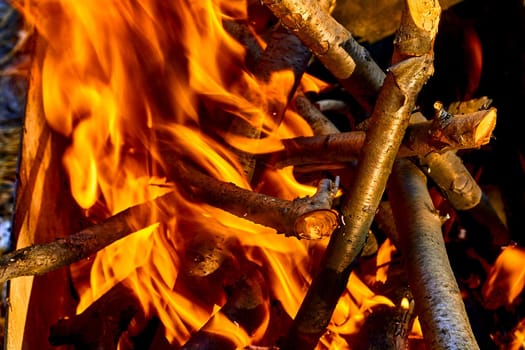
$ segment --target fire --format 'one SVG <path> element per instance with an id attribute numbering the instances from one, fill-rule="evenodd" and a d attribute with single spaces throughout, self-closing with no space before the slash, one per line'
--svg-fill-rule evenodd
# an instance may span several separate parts
<path id="1" fill-rule="evenodd" d="M 489 271 L 488 276 L 482 291 L 486 307 L 490 309 L 495 309 L 502 306 L 510 307 L 521 293 L 525 285 L 525 269 L 521 263 L 525 257 L 525 249 L 518 247 L 507 247 L 502 251 Z"/>
<path id="2" fill-rule="evenodd" d="M 290 71 L 275 72 L 267 82 L 251 74 L 244 64 L 245 49 L 223 29 L 223 20 L 248 20 L 247 3 L 241 0 L 163 1 L 70 1 L 50 0 L 20 5 L 46 40 L 47 49 L 41 65 L 43 81 L 43 107 L 48 124 L 70 142 L 61 159 L 69 179 L 72 194 L 80 207 L 95 222 L 130 207 L 175 190 L 178 198 L 172 209 L 174 214 L 166 221 L 162 212 L 153 214 L 157 223 L 119 241 L 99 252 L 93 260 L 73 266 L 74 283 L 81 298 L 77 311 L 81 312 L 119 281 L 136 292 L 146 315 L 160 318 L 170 342 L 182 345 L 197 331 L 205 327 L 207 332 L 229 340 L 236 348 L 259 342 L 264 336 L 271 316 L 268 305 L 257 309 L 260 322 L 252 327 L 236 324 L 223 313 L 233 290 L 244 290 L 239 286 L 248 285 L 251 294 L 237 296 L 250 311 L 270 300 L 280 300 L 289 319 L 294 317 L 312 279 L 312 273 L 327 242 L 309 243 L 286 237 L 213 207 L 189 201 L 178 190 L 183 184 L 173 183 L 168 176 L 171 162 L 190 161 L 218 179 L 250 190 L 250 184 L 232 148 L 258 153 L 279 149 L 281 139 L 312 134 L 309 126 L 290 110 L 285 111 L 282 122 L 276 121 L 271 106 L 286 103 L 288 91 L 283 88 L 294 78 Z M 356 332 L 365 312 L 378 303 L 393 305 L 388 299 L 376 295 L 353 273 L 347 291 L 341 299 L 330 327 L 331 336 L 323 339 L 322 344 L 343 349 L 348 345 L 341 335 Z M 266 171 L 261 189 L 285 199 L 314 194 L 316 188 L 296 182 L 291 169 Z M 241 120 L 262 133 L 259 139 L 251 139 L 230 133 L 224 122 L 233 119 Z M 308 75 L 302 82 L 305 90 L 316 90 L 323 84 Z M 209 287 L 200 294 L 200 282 Z M 90 278 L 81 277 L 87 270 Z"/>

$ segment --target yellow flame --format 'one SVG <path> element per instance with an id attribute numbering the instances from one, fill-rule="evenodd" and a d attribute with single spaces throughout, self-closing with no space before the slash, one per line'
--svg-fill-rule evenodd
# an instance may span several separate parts
<path id="1" fill-rule="evenodd" d="M 286 109 L 281 123 L 273 108 L 286 105 L 293 76 L 289 70 L 274 73 L 268 82 L 261 81 L 247 70 L 244 63 L 245 49 L 223 29 L 222 20 L 248 20 L 246 0 L 159 1 L 149 0 L 100 0 L 83 1 L 48 0 L 20 3 L 27 18 L 32 20 L 48 45 L 41 63 L 43 108 L 49 126 L 69 141 L 62 160 L 75 201 L 96 221 L 185 185 L 175 186 L 168 177 L 174 162 L 191 162 L 203 168 L 213 177 L 249 189 L 250 185 L 232 148 L 258 153 L 282 147 L 280 139 L 311 135 L 311 128 L 295 113 Z M 311 282 L 311 275 L 327 242 L 310 243 L 277 235 L 271 230 L 207 205 L 191 202 L 181 193 L 176 193 L 170 218 L 164 220 L 162 213 L 151 213 L 154 224 L 116 242 L 98 253 L 94 259 L 72 268 L 72 274 L 80 299 L 77 311 L 81 312 L 115 284 L 122 281 L 134 290 L 147 316 L 156 315 L 163 323 L 168 341 L 181 345 L 208 322 L 211 332 L 229 339 L 240 348 L 262 334 L 269 321 L 266 314 L 256 335 L 248 335 L 244 329 L 218 311 L 224 304 L 226 297 L 224 284 L 246 273 L 246 265 L 256 265 L 266 280 L 271 297 L 281 301 L 289 316 L 294 317 Z M 345 349 L 345 339 L 337 335 L 355 332 L 366 310 L 379 303 L 391 304 L 388 299 L 375 294 L 353 273 L 347 290 L 339 302 L 330 327 L 334 335 L 327 347 Z M 221 258 L 213 260 L 213 278 L 199 280 L 189 273 L 184 249 L 202 232 L 218 237 L 224 245 Z M 315 193 L 315 187 L 299 184 L 290 168 L 264 172 L 264 187 L 268 193 L 290 200 Z M 261 130 L 263 138 L 249 143 L 241 136 L 230 135 L 228 126 L 234 120 L 241 120 Z M 303 91 L 318 91 L 328 85 L 307 74 L 301 83 Z M 217 295 L 207 297 L 193 290 L 202 282 Z M 79 273 L 86 268 L 90 269 L 89 283 Z M 230 272 L 220 271 L 224 262 Z"/>
<path id="2" fill-rule="evenodd" d="M 520 294 L 525 286 L 525 267 L 520 262 L 525 260 L 525 249 L 520 247 L 508 247 L 501 252 L 489 272 L 488 277 L 482 289 L 483 296 L 487 307 L 493 309 L 502 306 L 510 306 Z"/>

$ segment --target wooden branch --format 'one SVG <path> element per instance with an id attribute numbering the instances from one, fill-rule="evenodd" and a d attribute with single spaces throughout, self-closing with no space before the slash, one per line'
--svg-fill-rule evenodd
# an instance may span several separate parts
<path id="1" fill-rule="evenodd" d="M 397 155 L 399 157 L 425 156 L 433 152 L 444 152 L 450 150 L 476 148 L 488 143 L 496 122 L 496 110 L 493 108 L 487 111 L 482 111 L 465 115 L 459 115 L 452 117 L 444 127 L 436 127 L 436 121 L 427 121 L 409 125 Z M 362 130 L 311 137 L 300 137 L 282 140 L 284 150 L 263 156 L 270 158 L 269 163 L 278 168 L 294 165 L 314 164 L 340 162 L 347 162 L 357 159 L 363 146 L 366 134 Z M 314 120 L 323 120 L 319 117 Z"/>
<path id="2" fill-rule="evenodd" d="M 330 210 L 338 185 L 328 180 L 321 181 L 316 195 L 289 201 L 253 192 L 238 187 L 230 183 L 224 183 L 194 170 L 184 170 L 178 166 L 177 179 L 186 186 L 184 189 L 195 199 L 223 209 L 248 220 L 274 228 L 279 232 L 305 239 L 317 239 L 330 235 L 338 222 L 336 213 Z M 151 201 L 136 205 L 116 214 L 104 221 L 53 242 L 25 247 L 0 257 L 0 283 L 16 277 L 43 274 L 86 258 L 114 242 L 128 235 L 157 222 L 151 213 L 158 212 L 162 215 L 175 215 L 172 208 L 176 198 L 175 193 L 168 193 Z"/>
<path id="3" fill-rule="evenodd" d="M 16 277 L 43 274 L 86 258 L 114 242 L 124 237 L 156 222 L 151 214 L 156 211 L 166 215 L 172 215 L 169 204 L 174 202 L 176 198 L 173 193 L 169 193 L 150 201 L 131 207 L 113 216 L 102 222 L 82 230 L 69 236 L 48 243 L 29 246 L 4 255 L 0 257 L 0 283 Z"/>
<path id="4" fill-rule="evenodd" d="M 363 107 L 365 111 L 370 112 L 376 97 L 385 77 L 384 73 L 380 68 L 371 58 L 367 50 L 357 43 L 350 33 L 332 17 L 322 9 L 317 0 L 263 0 L 264 4 L 282 21 L 283 25 L 299 37 L 304 44 L 308 47 Z"/>
<path id="5" fill-rule="evenodd" d="M 260 107 L 266 118 L 271 118 L 270 125 L 277 126 L 281 123 L 287 106 L 297 87 L 310 59 L 311 54 L 295 35 L 290 34 L 285 28 L 279 27 L 274 31 L 268 44 L 253 70 L 262 91 L 252 91 L 248 92 L 255 95 L 252 99 L 249 95 L 246 99 L 254 101 L 256 106 Z M 255 125 L 241 118 L 234 118 L 228 131 L 229 134 L 244 136 L 255 139 L 260 138 L 263 125 L 263 118 Z M 255 171 L 256 159 L 252 154 L 236 151 L 240 162 L 249 181 L 251 181 Z M 289 71 L 291 76 L 283 75 L 284 71 Z"/>
<path id="6" fill-rule="evenodd" d="M 121 334 L 126 331 L 130 322 L 135 315 L 141 311 L 141 306 L 137 298 L 132 291 L 121 283 L 118 283 L 107 292 L 94 302 L 82 313 L 71 317 L 59 320 L 56 324 L 52 325 L 50 331 L 49 342 L 54 346 L 70 344 L 75 346 L 76 349 L 89 350 L 116 350 Z"/>
<path id="7" fill-rule="evenodd" d="M 314 279 L 299 310 L 286 340 L 285 349 L 313 349 L 326 328 L 340 296 L 346 286 L 353 263 L 365 245 L 366 237 L 382 195 L 390 172 L 412 112 L 418 92 L 433 72 L 432 59 L 432 51 L 420 56 L 416 56 L 405 60 L 391 67 L 382 87 L 371 117 L 372 122 L 361 153 L 355 177 L 342 206 L 342 223 L 332 235 L 323 259 L 319 273 Z M 435 15 L 429 21 L 437 26 L 440 13 L 433 8 L 440 9 L 437 1 L 426 2 L 429 8 L 422 10 L 422 15 Z M 433 42 L 435 31 L 432 27 L 426 40 Z M 327 285 L 332 287 L 327 291 Z M 402 26 L 407 26 L 403 21 Z M 398 45 L 395 50 L 400 50 Z"/>
<path id="8" fill-rule="evenodd" d="M 456 210 L 467 210 L 479 223 L 488 228 L 492 238 L 491 246 L 493 251 L 497 252 L 501 246 L 508 244 L 510 237 L 508 230 L 505 226 L 473 177 L 463 164 L 462 160 L 452 150 L 442 154 L 432 153 L 419 157 L 419 163 L 427 169 L 427 174 L 434 182 Z M 480 99 L 454 104 L 452 108 L 455 112 L 475 111 L 491 103 L 486 97 Z M 440 104 L 435 104 L 436 110 L 436 117 L 433 122 L 437 125 L 449 125 L 450 121 L 454 119 L 449 117 Z M 488 129 L 494 127 L 493 122 L 488 122 L 481 125 L 481 132 L 472 134 L 484 135 L 479 138 L 489 140 L 490 134 L 484 134 Z M 414 118 L 424 118 L 421 116 L 413 115 Z M 485 111 L 474 112 L 474 114 L 483 113 Z"/>
<path id="9" fill-rule="evenodd" d="M 455 209 L 461 210 L 465 210 L 473 208 L 479 203 L 482 196 L 482 191 L 468 170 L 464 166 L 460 158 L 454 152 L 448 152 L 443 154 L 432 153 L 426 156 L 420 158 L 420 164 L 427 169 L 427 174 L 437 185 Z"/>
<path id="10" fill-rule="evenodd" d="M 315 135 L 326 135 L 339 133 L 339 129 L 305 96 L 303 94 L 299 94 L 295 99 L 295 106 L 298 112 L 308 123 L 312 129 Z"/>
<path id="11" fill-rule="evenodd" d="M 217 314 L 212 317 L 199 331 L 195 332 L 180 350 L 207 349 L 234 349 L 238 348 L 229 339 L 225 339 L 215 331 L 220 321 L 220 317 L 226 317 L 253 337 L 254 337 L 262 323 L 268 315 L 266 309 L 268 301 L 268 293 L 267 286 L 262 275 L 258 270 L 258 267 L 253 264 L 246 269 L 239 279 L 226 287 L 228 296 L 228 300 Z"/>
<path id="12" fill-rule="evenodd" d="M 224 20 L 222 23 L 225 30 L 243 46 L 246 50 L 246 56 L 245 60 L 247 67 L 251 68 L 255 67 L 256 63 L 260 60 L 263 54 L 263 50 L 258 41 L 254 32 L 253 33 L 248 24 L 231 20 Z"/>
<path id="13" fill-rule="evenodd" d="M 434 207 L 427 189 L 425 175 L 413 164 L 408 160 L 400 159 L 396 162 L 389 186 L 389 194 L 396 223 L 400 236 L 402 251 L 409 273 L 409 279 L 416 306 L 426 342 L 429 349 L 479 349 L 470 326 L 461 295 L 451 267 L 449 263 L 441 231 L 441 221 Z"/>
<path id="14" fill-rule="evenodd" d="M 330 210 L 338 185 L 329 180 L 322 180 L 319 184 L 317 193 L 311 197 L 298 198 L 293 201 L 289 201 L 243 189 L 231 183 L 222 182 L 204 174 L 190 167 L 176 164 L 172 169 L 172 175 L 181 186 L 181 189 L 187 193 L 193 201 L 201 201 L 229 212 L 242 218 L 276 229 L 278 233 L 283 233 L 288 236 L 295 236 L 302 239 L 318 239 L 330 235 L 337 225 L 337 216 L 334 211 Z"/>

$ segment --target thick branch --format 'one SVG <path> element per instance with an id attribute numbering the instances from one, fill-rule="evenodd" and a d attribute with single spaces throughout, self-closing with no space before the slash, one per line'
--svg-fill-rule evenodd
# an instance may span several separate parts
<path id="1" fill-rule="evenodd" d="M 337 225 L 337 216 L 331 209 L 333 199 L 338 187 L 328 180 L 320 181 L 317 193 L 311 197 L 298 198 L 293 201 L 289 201 L 243 189 L 231 183 L 221 182 L 188 166 L 175 165 L 172 169 L 173 175 L 177 182 L 184 185 L 183 190 L 188 193 L 193 200 L 201 201 L 229 212 L 238 216 L 265 226 L 272 227 L 280 233 L 306 239 L 317 239 L 330 235 L 332 231 Z"/>
<path id="2" fill-rule="evenodd" d="M 492 109 L 464 115 L 459 115 L 452 118 L 444 128 L 437 127 L 433 121 L 427 121 L 415 124 L 409 125 L 397 155 L 399 157 L 425 156 L 432 152 L 443 152 L 453 149 L 460 149 L 477 148 L 489 142 L 496 120 L 496 109 Z M 294 165 L 314 164 L 336 162 L 348 162 L 354 160 L 359 156 L 365 140 L 365 132 L 359 131 L 338 133 L 311 137 L 300 137 L 283 140 L 284 150 L 275 153 L 270 156 L 270 163 L 279 168 Z"/>
<path id="3" fill-rule="evenodd" d="M 375 99 L 385 77 L 384 73 L 380 68 L 371 58 L 367 50 L 361 46 L 357 42 L 347 30 L 325 11 L 321 7 L 317 0 L 262 0 L 285 26 L 301 39 L 304 44 L 310 49 L 363 107 L 367 112 L 371 111 Z"/>
<path id="4" fill-rule="evenodd" d="M 394 161 L 410 118 L 418 92 L 433 72 L 432 59 L 432 51 L 426 54 L 407 59 L 391 67 L 383 84 L 371 117 L 372 123 L 366 137 L 353 183 L 342 206 L 342 224 L 332 235 L 322 262 L 320 271 L 313 281 L 295 319 L 284 349 L 313 349 L 324 332 L 339 298 L 345 287 L 354 262 L 365 244 L 367 234 L 378 206 Z M 422 14 L 434 15 L 432 22 L 437 26 L 439 11 L 433 11 L 434 7 L 439 10 L 438 1 L 428 2 L 428 7 Z M 433 43 L 435 30 L 430 30 L 427 39 Z M 331 285 L 330 291 L 325 287 Z M 401 26 L 405 26 L 404 21 Z"/>
<path id="5" fill-rule="evenodd" d="M 454 275 L 449 263 L 441 231 L 441 221 L 428 193 L 425 175 L 413 164 L 409 160 L 400 159 L 396 163 L 389 188 L 389 196 L 392 202 L 392 207 L 397 227 L 399 231 L 402 250 L 409 272 L 409 278 L 426 342 L 430 349 L 478 349 Z"/>

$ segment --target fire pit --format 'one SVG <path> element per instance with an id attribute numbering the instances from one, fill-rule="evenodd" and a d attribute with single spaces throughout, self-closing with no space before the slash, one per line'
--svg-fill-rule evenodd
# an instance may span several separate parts
<path id="1" fill-rule="evenodd" d="M 153 1 L 71 4 L 61 1 L 34 4 L 22 9 L 38 30 L 24 129 L 14 227 L 17 250 L 2 257 L 0 280 L 10 280 L 7 344 L 9 349 L 51 349 L 61 346 L 74 349 L 362 349 L 476 348 L 486 342 L 472 326 L 467 315 L 512 306 L 524 287 L 518 272 L 510 269 L 512 262 L 523 257 L 522 248 L 509 246 L 510 234 L 494 208 L 456 152 L 489 144 L 497 116 L 489 98 L 419 107 L 418 94 L 434 72 L 434 48 L 441 11 L 438 1 L 405 1 L 393 49 L 392 62 L 386 73 L 346 29 L 330 16 L 332 1 L 210 1 L 169 3 Z M 487 229 L 486 243 L 464 250 L 484 271 L 458 285 L 444 243 L 467 241 L 457 223 L 469 220 Z M 518 321 L 509 328 L 508 346 L 519 344 L 522 327 Z M 476 87 L 471 83 L 463 97 L 471 97 Z M 514 274 L 516 282 L 511 289 L 506 276 Z"/>

